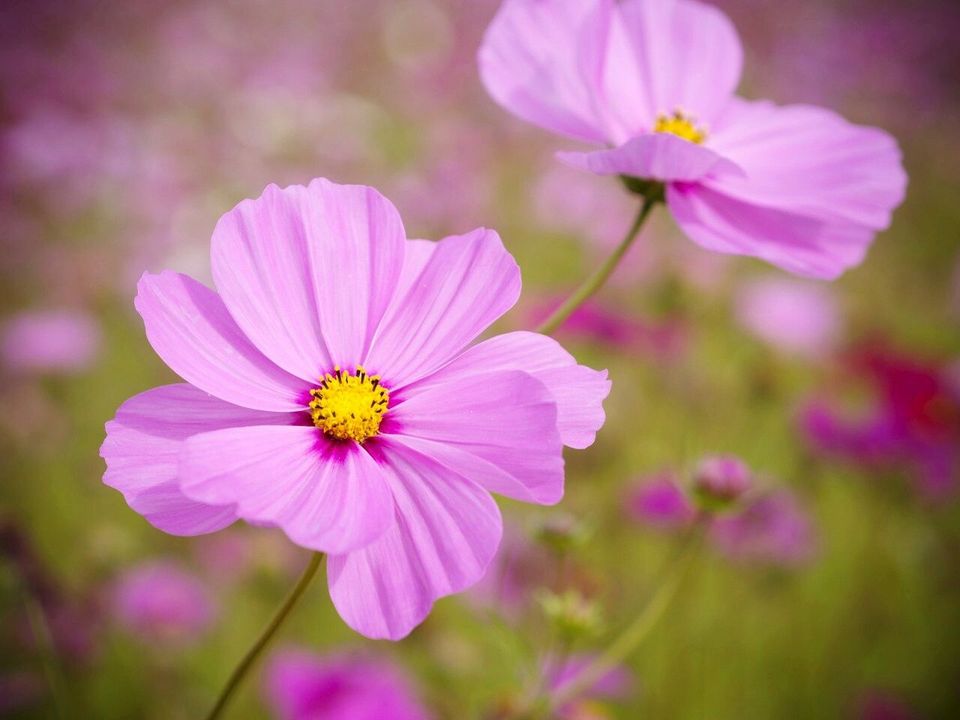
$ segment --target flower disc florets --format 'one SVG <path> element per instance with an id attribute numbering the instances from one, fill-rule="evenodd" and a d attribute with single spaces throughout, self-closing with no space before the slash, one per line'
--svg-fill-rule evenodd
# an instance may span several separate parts
<path id="1" fill-rule="evenodd" d="M 669 133 L 696 144 L 701 144 L 707 139 L 707 133 L 705 128 L 697 124 L 696 120 L 677 108 L 672 114 L 661 114 L 657 116 L 654 132 L 659 133 Z"/>
<path id="2" fill-rule="evenodd" d="M 327 435 L 340 440 L 353 440 L 360 443 L 378 434 L 382 419 L 389 407 L 389 391 L 381 385 L 379 376 L 369 376 L 361 365 L 352 374 L 335 366 L 333 374 L 327 373 L 319 387 L 310 391 L 312 399 L 309 406 L 313 423 Z"/>

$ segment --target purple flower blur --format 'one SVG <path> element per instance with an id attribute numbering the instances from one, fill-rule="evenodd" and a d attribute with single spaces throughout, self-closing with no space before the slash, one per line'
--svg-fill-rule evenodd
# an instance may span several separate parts
<path id="1" fill-rule="evenodd" d="M 810 518 L 793 494 L 785 490 L 778 490 L 756 498 L 736 514 L 716 517 L 713 521 L 710 530 L 710 537 L 716 547 L 727 556 L 737 561 L 765 565 L 791 567 L 804 564 L 812 557 L 815 549 L 814 533 Z"/>
<path id="2" fill-rule="evenodd" d="M 149 643 L 158 641 L 177 645 L 195 642 L 210 627 L 216 616 L 216 607 L 208 591 L 198 577 L 172 561 L 153 561 L 131 568 L 118 579 L 113 591 L 113 607 L 120 624 Z"/>
<path id="3" fill-rule="evenodd" d="M 268 187 L 260 199 L 242 202 L 218 222 L 212 243 L 212 270 L 219 294 L 186 276 L 170 272 L 142 277 L 136 302 L 154 351 L 189 383 L 156 388 L 129 399 L 109 424 L 101 453 L 108 463 L 104 481 L 123 492 L 130 505 L 162 530 L 183 536 L 219 531 L 238 519 L 282 529 L 294 543 L 328 555 L 328 583 L 334 604 L 349 626 L 370 637 L 400 639 L 426 617 L 436 599 L 464 590 L 482 577 L 501 539 L 501 516 L 490 492 L 537 504 L 554 504 L 564 495 L 563 447 L 587 448 L 605 419 L 602 403 L 611 386 L 604 373 L 581 366 L 553 339 L 529 332 L 506 333 L 470 347 L 478 335 L 516 303 L 520 289 L 519 269 L 495 232 L 484 229 L 439 241 L 408 240 L 395 206 L 370 187 L 337 185 L 320 178 L 308 186 Z"/>
<path id="4" fill-rule="evenodd" d="M 853 125 L 826 109 L 743 100 L 733 95 L 740 81 L 743 52 L 737 33 L 727 17 L 713 6 L 690 0 L 506 0 L 488 31 L 479 55 L 481 76 L 492 97 L 507 110 L 545 129 L 607 149 L 559 154 L 567 164 L 602 175 L 615 175 L 666 186 L 665 200 L 681 229 L 697 244 L 717 252 L 758 257 L 795 274 L 831 279 L 861 262 L 877 231 L 885 229 L 905 194 L 906 180 L 897 143 L 884 131 Z"/>
<path id="5" fill-rule="evenodd" d="M 417 699 L 408 682 L 399 671 L 383 660 L 341 656 L 323 657 L 306 650 L 287 649 L 274 654 L 265 670 L 264 693 L 273 716 L 279 720 L 426 720 L 429 716 Z"/>
<path id="6" fill-rule="evenodd" d="M 600 699 L 622 699 L 634 692 L 634 680 L 629 670 L 622 666 L 616 666 L 609 670 L 590 686 L 584 689 L 579 696 L 571 700 L 558 710 L 558 715 L 565 720 L 585 720 L 604 716 L 594 714 L 591 706 L 593 701 Z M 562 691 L 573 682 L 598 658 L 592 653 L 577 653 L 567 657 L 558 665 L 548 671 L 548 682 L 551 693 L 557 693 Z"/>
<path id="7" fill-rule="evenodd" d="M 696 508 L 672 472 L 663 472 L 639 481 L 629 490 L 626 500 L 626 511 L 633 520 L 660 530 L 673 530 L 685 528 L 691 524 L 696 516 Z"/>
<path id="8" fill-rule="evenodd" d="M 866 379 L 874 394 L 874 406 L 859 418 L 846 417 L 832 400 L 814 399 L 800 413 L 801 428 L 810 446 L 821 454 L 848 460 L 869 468 L 904 468 L 912 475 L 921 491 L 933 499 L 954 493 L 960 483 L 960 390 L 950 369 L 881 349 L 869 348 L 852 354 L 847 360 L 846 369 L 851 378 Z"/>
<path id="9" fill-rule="evenodd" d="M 821 359 L 830 354 L 835 348 L 841 335 L 842 321 L 836 299 L 828 286 L 787 278 L 769 277 L 745 282 L 737 291 L 735 306 L 737 320 L 746 330 L 759 339 L 786 354 L 808 359 Z"/>
<path id="10" fill-rule="evenodd" d="M 0 341 L 0 354 L 5 365 L 10 369 L 28 372 L 58 372 L 69 373 L 82 371 L 95 360 L 100 344 L 100 329 L 94 318 L 84 313 L 71 310 L 52 311 L 27 311 L 14 316 L 5 322 Z"/>

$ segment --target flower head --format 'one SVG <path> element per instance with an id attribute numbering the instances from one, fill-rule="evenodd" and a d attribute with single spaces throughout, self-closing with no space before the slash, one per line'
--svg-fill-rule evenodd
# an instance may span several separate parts
<path id="1" fill-rule="evenodd" d="M 215 608 L 207 590 L 197 577 L 175 563 L 167 561 L 148 562 L 131 568 L 118 579 L 113 594 L 113 606 L 119 620 L 126 628 L 148 641 L 184 642 L 196 637 L 210 626 L 215 614 Z"/>
<path id="2" fill-rule="evenodd" d="M 744 328 L 759 339 L 787 354 L 809 359 L 824 358 L 835 348 L 841 336 L 842 318 L 836 299 L 826 285 L 789 278 L 771 278 L 750 281 L 741 286 L 737 293 L 735 310 L 738 321 Z"/>
<path id="3" fill-rule="evenodd" d="M 813 556 L 815 548 L 814 531 L 809 516 L 792 493 L 786 490 L 779 490 L 758 497 L 738 513 L 715 518 L 711 527 L 711 539 L 722 552 L 736 560 L 767 565 L 791 567 L 803 564 Z"/>
<path id="4" fill-rule="evenodd" d="M 824 455 L 845 459 L 868 468 L 904 468 L 916 479 L 919 490 L 931 498 L 941 498 L 955 493 L 960 483 L 960 393 L 949 368 L 880 348 L 865 348 L 845 357 L 844 378 L 865 381 L 872 398 L 871 406 L 858 417 L 849 417 L 837 404 L 835 398 L 815 398 L 802 409 L 800 415 L 801 431 L 811 448 Z"/>
<path id="5" fill-rule="evenodd" d="M 678 480 L 672 472 L 665 471 L 640 480 L 629 492 L 626 498 L 626 509 L 630 517 L 638 522 L 662 530 L 675 530 L 688 527 L 695 519 L 697 512 L 695 504 L 681 486 Z"/>
<path id="6" fill-rule="evenodd" d="M 701 460 L 693 475 L 693 489 L 697 497 L 709 508 L 721 508 L 726 507 L 743 497 L 751 488 L 753 481 L 752 471 L 740 458 L 728 455 L 709 456 Z"/>
<path id="7" fill-rule="evenodd" d="M 212 242 L 212 269 L 217 293 L 178 273 L 142 276 L 136 303 L 153 348 L 187 383 L 157 388 L 128 399 L 109 424 L 101 453 L 108 463 L 104 481 L 122 492 L 130 505 L 160 529 L 183 536 L 213 532 L 241 519 L 255 525 L 279 527 L 296 544 L 328 554 L 328 581 L 333 602 L 349 625 L 369 637 L 401 638 L 426 617 L 435 599 L 463 590 L 481 579 L 501 539 L 501 518 L 490 492 L 529 502 L 553 504 L 563 496 L 563 446 L 587 448 L 604 420 L 602 401 L 610 390 L 606 374 L 579 365 L 553 339 L 521 331 L 470 344 L 517 301 L 520 271 L 495 232 L 483 229 L 439 241 L 408 240 L 395 207 L 373 189 L 314 180 L 309 186 L 269 187 L 259 199 L 242 202 L 218 222 Z"/>
<path id="8" fill-rule="evenodd" d="M 428 714 L 419 702 L 404 676 L 385 661 L 350 657 L 322 657 L 305 650 L 287 649 L 273 655 L 266 669 L 264 691 L 274 717 L 280 720 L 427 720 Z"/>
<path id="9" fill-rule="evenodd" d="M 559 156 L 570 165 L 599 174 L 623 176 L 644 186 L 665 186 L 665 200 L 680 227 L 695 243 L 716 252 L 755 256 L 797 274 L 831 279 L 861 261 L 876 232 L 885 229 L 905 193 L 906 179 L 896 142 L 881 130 L 853 125 L 830 111 L 808 106 L 783 106 L 735 97 L 744 55 L 734 26 L 720 10 L 695 0 L 506 0 L 487 32 L 479 57 L 482 79 L 493 98 L 512 113 L 545 129 L 605 148 L 592 152 L 566 152 Z"/>
<path id="10" fill-rule="evenodd" d="M 614 700 L 626 698 L 634 691 L 634 679 L 630 671 L 622 665 L 616 665 L 605 673 L 590 686 L 586 688 L 576 697 L 559 709 L 558 716 L 567 720 L 575 720 L 606 717 L 606 713 L 596 706 L 598 700 Z M 593 653 L 577 653 L 567 657 L 560 663 L 547 668 L 549 688 L 552 693 L 558 693 L 565 690 L 569 685 L 577 680 L 597 658 Z"/>
<path id="11" fill-rule="evenodd" d="M 0 334 L 0 355 L 5 365 L 15 370 L 41 372 L 77 372 L 85 370 L 95 360 L 100 344 L 100 328 L 94 318 L 82 312 L 62 310 L 58 311 L 27 311 L 14 316 L 6 321 Z"/>

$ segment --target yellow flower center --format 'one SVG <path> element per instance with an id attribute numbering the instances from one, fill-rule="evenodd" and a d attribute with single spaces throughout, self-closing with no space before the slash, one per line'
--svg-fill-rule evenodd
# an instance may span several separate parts
<path id="1" fill-rule="evenodd" d="M 361 365 L 352 374 L 335 366 L 333 374 L 327 373 L 319 386 L 310 391 L 312 398 L 309 406 L 313 423 L 327 435 L 340 440 L 353 440 L 360 443 L 378 434 L 382 419 L 389 407 L 389 391 L 381 385 L 379 376 L 369 376 Z"/>
<path id="2" fill-rule="evenodd" d="M 680 110 L 675 110 L 671 115 L 663 114 L 658 115 L 654 129 L 655 133 L 669 133 L 696 144 L 701 144 L 707 137 L 706 129 L 696 124 L 695 118 L 686 114 Z"/>

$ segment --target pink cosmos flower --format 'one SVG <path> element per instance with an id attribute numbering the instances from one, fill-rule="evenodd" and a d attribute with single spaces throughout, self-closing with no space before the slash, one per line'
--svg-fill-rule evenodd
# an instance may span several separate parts
<path id="1" fill-rule="evenodd" d="M 421 705 L 405 677 L 385 661 L 337 656 L 325 658 L 305 650 L 287 649 L 276 654 L 270 661 L 265 672 L 264 694 L 275 718 L 283 720 L 427 720 L 428 714 Z"/>
<path id="2" fill-rule="evenodd" d="M 147 641 L 162 641 L 176 644 L 190 641 L 209 628 L 216 613 L 214 602 L 198 577 L 172 561 L 154 561 L 133 567 L 119 578 L 113 592 L 113 608 L 120 622 L 127 628 Z"/>
<path id="3" fill-rule="evenodd" d="M 897 143 L 884 131 L 853 125 L 828 110 L 807 106 L 783 106 L 746 100 L 733 95 L 740 79 L 743 51 L 733 25 L 718 9 L 693 0 L 506 0 L 487 32 L 479 57 L 481 74 L 488 91 L 499 104 L 528 122 L 574 139 L 606 147 L 599 151 L 561 153 L 562 161 L 600 175 L 616 175 L 665 186 L 665 200 L 681 229 L 698 245 L 722 253 L 754 256 L 797 274 L 831 279 L 861 261 L 876 232 L 885 229 L 905 194 L 906 180 Z"/>
<path id="4" fill-rule="evenodd" d="M 711 539 L 718 549 L 732 559 L 744 562 L 791 567 L 801 565 L 811 558 L 815 550 L 814 530 L 810 518 L 795 496 L 787 490 L 780 490 L 758 497 L 737 514 L 714 518 L 711 527 Z"/>
<path id="5" fill-rule="evenodd" d="M 594 701 L 600 699 L 608 699 L 612 700 L 625 698 L 634 691 L 634 679 L 630 671 L 622 665 L 617 665 L 609 670 L 578 696 L 558 709 L 558 716 L 566 720 L 588 720 L 607 716 L 593 706 Z M 596 659 L 596 655 L 589 653 L 578 653 L 567 657 L 560 665 L 548 670 L 548 680 L 550 691 L 557 694 L 579 678 Z"/>
<path id="6" fill-rule="evenodd" d="M 842 320 L 836 299 L 828 286 L 789 278 L 770 277 L 747 282 L 739 289 L 735 302 L 735 313 L 740 324 L 754 336 L 787 354 L 809 359 L 824 358 L 835 348 L 841 335 Z"/>
<path id="7" fill-rule="evenodd" d="M 851 354 L 846 360 L 845 372 L 848 377 L 866 381 L 873 398 L 870 408 L 858 417 L 849 417 L 837 403 L 835 394 L 812 399 L 800 412 L 800 429 L 811 448 L 821 454 L 850 461 L 865 468 L 906 469 L 915 480 L 920 491 L 931 499 L 941 499 L 955 493 L 960 484 L 960 390 L 950 373 L 951 369 L 920 359 L 904 356 L 888 349 L 867 347 Z"/>
<path id="8" fill-rule="evenodd" d="M 692 500 L 683 489 L 672 472 L 665 471 L 640 481 L 628 493 L 626 500 L 626 511 L 632 519 L 657 529 L 670 531 L 688 527 L 696 518 L 696 508 Z"/>
<path id="9" fill-rule="evenodd" d="M 463 590 L 481 579 L 501 540 L 501 516 L 489 492 L 543 505 L 557 502 L 563 494 L 563 446 L 589 447 L 604 419 L 602 401 L 611 388 L 605 374 L 581 366 L 551 338 L 519 331 L 469 345 L 516 302 L 520 289 L 519 269 L 496 233 L 483 229 L 437 242 L 407 239 L 395 207 L 370 187 L 336 185 L 320 178 L 307 186 L 268 187 L 259 199 L 244 201 L 219 221 L 212 240 L 212 273 L 218 292 L 178 274 L 143 275 L 136 301 L 153 348 L 187 383 L 153 389 L 127 400 L 109 424 L 101 453 L 108 464 L 104 482 L 122 492 L 130 505 L 160 529 L 182 536 L 219 530 L 240 518 L 257 525 L 280 527 L 295 544 L 328 554 L 328 581 L 332 600 L 347 624 L 368 637 L 399 639 L 425 618 L 436 599 Z"/>
<path id="10" fill-rule="evenodd" d="M 95 359 L 100 347 L 100 327 L 93 317 L 83 312 L 70 310 L 51 310 L 47 311 L 25 311 L 10 318 L 4 323 L 0 337 L 0 356 L 7 367 L 15 370 L 29 372 L 79 372 L 87 369 Z"/>

